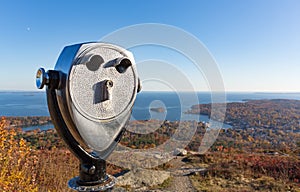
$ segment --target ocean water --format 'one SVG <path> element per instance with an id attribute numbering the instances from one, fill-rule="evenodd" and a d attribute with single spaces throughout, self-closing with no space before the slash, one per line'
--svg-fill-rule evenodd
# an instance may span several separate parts
<path id="1" fill-rule="evenodd" d="M 183 113 L 190 109 L 192 105 L 199 104 L 204 104 L 212 102 L 212 96 L 210 92 L 189 93 L 187 92 L 174 93 L 170 92 L 145 92 L 138 95 L 133 109 L 132 115 L 132 119 L 138 119 L 136 120 L 147 119 L 164 119 L 172 121 L 186 120 L 207 121 L 209 120 L 207 116 L 201 115 L 185 114 Z M 300 100 L 300 93 L 246 93 L 230 92 L 225 95 L 225 102 L 243 102 L 250 99 L 252 100 L 269 99 L 289 99 Z M 149 109 L 157 107 L 161 107 L 165 109 L 166 113 L 159 113 L 153 112 Z M 214 100 L 214 102 L 218 102 L 218 94 L 215 94 L 217 100 Z"/>
<path id="2" fill-rule="evenodd" d="M 49 116 L 49 112 L 48 112 L 46 99 L 45 92 L 15 92 L 1 91 L 0 94 L 0 116 Z"/>
<path id="3" fill-rule="evenodd" d="M 174 92 L 140 92 L 137 96 L 133 109 L 131 119 L 134 120 L 140 120 L 155 119 L 175 121 L 186 120 L 207 121 L 209 120 L 207 116 L 200 115 L 184 114 L 192 105 L 196 104 L 211 103 L 211 92 L 205 92 L 194 93 L 182 92 L 176 93 Z M 22 92 L 14 91 L 16 92 L 0 91 L 0 116 L 49 116 L 45 92 Z M 226 102 L 242 102 L 249 99 L 259 100 L 260 99 L 293 99 L 300 100 L 300 93 L 245 93 L 231 92 L 226 94 Z M 166 112 L 159 113 L 150 109 L 158 107 L 163 108 Z"/>

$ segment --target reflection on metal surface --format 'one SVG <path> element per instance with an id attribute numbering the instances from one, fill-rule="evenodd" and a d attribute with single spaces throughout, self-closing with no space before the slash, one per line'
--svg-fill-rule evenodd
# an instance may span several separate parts
<path id="1" fill-rule="evenodd" d="M 44 86 L 45 85 L 49 83 L 49 79 L 48 75 L 43 68 L 42 68 L 38 69 L 38 70 L 36 74 L 36 85 L 38 89 L 42 89 Z"/>

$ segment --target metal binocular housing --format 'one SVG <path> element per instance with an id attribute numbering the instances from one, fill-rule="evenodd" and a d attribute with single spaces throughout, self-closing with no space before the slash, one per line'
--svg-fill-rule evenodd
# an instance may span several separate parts
<path id="1" fill-rule="evenodd" d="M 66 46 L 61 53 L 53 70 L 45 71 L 42 67 L 37 71 L 36 78 L 36 85 L 40 89 L 46 86 L 47 103 L 52 121 L 57 131 L 72 152 L 80 161 L 80 176 L 74 178 L 69 181 L 69 187 L 79 191 L 104 191 L 112 188 L 115 182 L 114 177 L 106 174 L 106 167 L 105 160 L 114 149 L 121 137 L 130 118 L 132 109 L 137 93 L 140 89 L 140 85 L 133 56 L 130 52 L 118 46 L 106 43 L 94 42 L 96 43 L 85 43 Z"/>

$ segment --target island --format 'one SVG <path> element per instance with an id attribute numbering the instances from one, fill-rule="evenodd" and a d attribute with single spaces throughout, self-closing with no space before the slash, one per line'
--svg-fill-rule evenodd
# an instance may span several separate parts
<path id="1" fill-rule="evenodd" d="M 150 108 L 150 110 L 158 113 L 164 113 L 165 112 L 165 108 L 161 107 L 154 107 Z"/>

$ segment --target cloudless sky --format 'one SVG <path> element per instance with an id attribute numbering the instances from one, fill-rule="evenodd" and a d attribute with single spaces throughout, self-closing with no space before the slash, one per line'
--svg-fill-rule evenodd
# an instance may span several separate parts
<path id="1" fill-rule="evenodd" d="M 53 68 L 62 48 L 67 45 L 88 41 L 96 41 L 116 30 L 131 25 L 145 23 L 159 23 L 176 26 L 197 37 L 208 49 L 216 61 L 221 72 L 226 90 L 231 91 L 251 91 L 300 92 L 300 0 L 247 0 L 243 1 L 237 0 L 228 0 L 220 1 L 212 0 L 178 1 L 174 0 L 166 1 L 140 1 L 136 0 L 126 1 L 78 1 L 74 0 L 64 1 L 53 0 L 49 1 L 28 0 L 24 1 L 2 0 L 0 4 L 0 50 L 1 56 L 0 67 L 0 90 L 36 90 L 34 80 L 36 69 L 42 66 L 48 69 Z M 151 56 L 156 55 L 155 46 L 147 49 L 132 50 L 137 60 L 147 58 L 147 52 Z M 197 82 L 197 75 L 191 73 L 191 78 Z M 198 90 L 206 90 L 207 88 L 200 86 L 195 85 Z M 151 90 L 151 86 L 145 88 Z"/>

